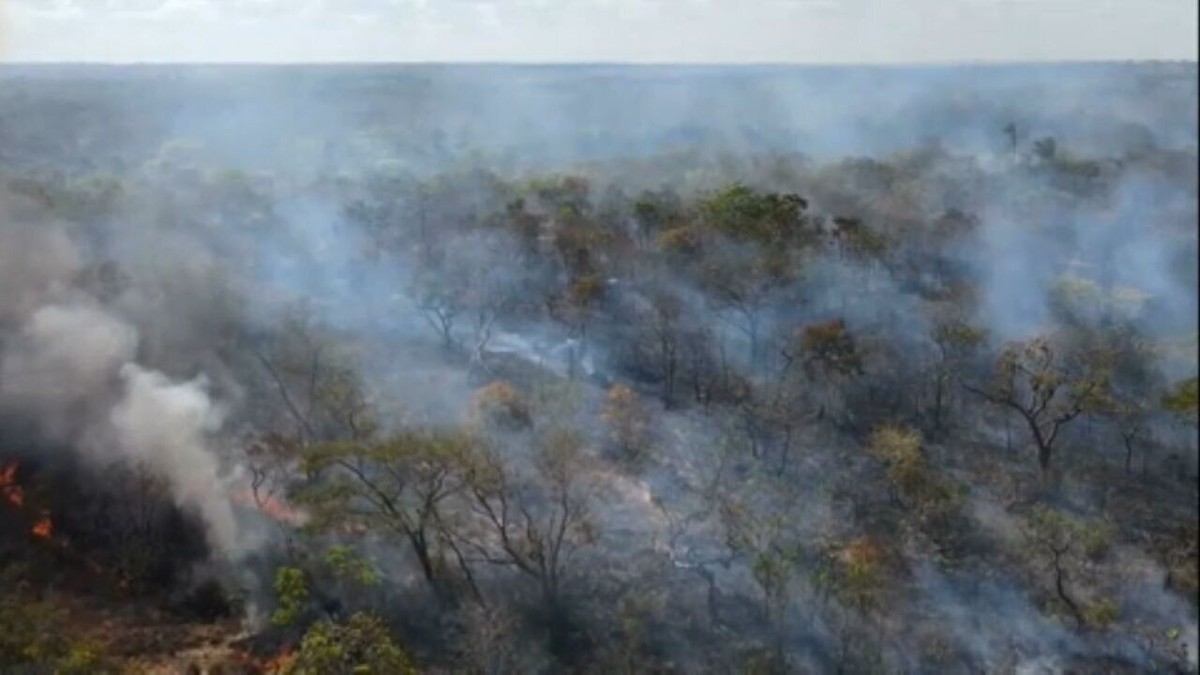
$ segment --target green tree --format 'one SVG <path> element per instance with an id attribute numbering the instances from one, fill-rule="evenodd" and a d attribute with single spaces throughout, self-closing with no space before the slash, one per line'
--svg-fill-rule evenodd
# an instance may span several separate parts
<path id="1" fill-rule="evenodd" d="M 905 427 L 888 425 L 877 429 L 872 435 L 869 446 L 871 453 L 886 465 L 887 477 L 896 498 L 906 510 L 906 516 L 916 523 L 943 551 L 954 544 L 953 537 L 961 524 L 962 493 L 952 481 L 941 475 L 923 452 L 924 439 L 918 431 Z"/>
<path id="2" fill-rule="evenodd" d="M 1103 369 L 1094 368 L 1080 355 L 1064 355 L 1045 338 L 1037 338 L 1027 342 L 1011 344 L 1005 348 L 996 362 L 994 380 L 986 387 L 964 384 L 966 389 L 995 405 L 1018 413 L 1027 426 L 1035 446 L 1038 466 L 1047 473 L 1061 430 L 1085 412 L 1100 409 L 1107 386 L 1107 375 Z"/>
<path id="3" fill-rule="evenodd" d="M 842 319 L 836 319 L 825 322 L 811 324 L 794 331 L 786 340 L 780 352 L 784 362 L 783 367 L 786 372 L 799 365 L 809 383 L 819 383 L 824 395 L 817 415 L 818 419 L 823 418 L 833 404 L 836 388 L 841 383 L 862 375 L 864 371 L 864 355 L 853 333 L 851 333 Z"/>
<path id="4" fill-rule="evenodd" d="M 293 435 L 299 446 L 348 438 L 365 439 L 374 433 L 377 425 L 372 407 L 367 400 L 363 382 L 343 349 L 316 322 L 309 307 L 302 305 L 292 308 L 273 337 L 256 355 L 268 378 L 263 384 L 263 398 L 270 401 L 276 394 L 284 417 L 289 420 Z"/>
<path id="5" fill-rule="evenodd" d="M 863 224 L 861 220 L 854 218 L 834 217 L 833 222 L 832 234 L 837 251 L 843 258 L 857 262 L 864 263 L 881 260 L 885 257 L 889 248 L 887 241 L 880 234 Z"/>
<path id="6" fill-rule="evenodd" d="M 775 247 L 814 242 L 816 234 L 807 215 L 808 201 L 796 194 L 760 193 L 742 184 L 735 184 L 712 194 L 701 202 L 699 209 L 704 226 L 736 241 L 748 241 L 767 247 Z"/>
<path id="7" fill-rule="evenodd" d="M 938 351 L 938 361 L 935 367 L 934 378 L 933 411 L 933 428 L 935 432 L 940 431 L 944 424 L 945 409 L 952 390 L 951 384 L 962 377 L 965 365 L 981 346 L 986 336 L 984 331 L 960 320 L 951 319 L 937 322 L 932 331 L 932 337 Z"/>
<path id="8" fill-rule="evenodd" d="M 1103 555 L 1109 544 L 1109 529 L 1101 524 L 1085 522 L 1047 507 L 1036 506 L 1025 522 L 1025 537 L 1031 548 L 1046 564 L 1053 577 L 1054 592 L 1079 625 L 1088 624 L 1088 616 L 1093 614 L 1091 607 L 1083 606 L 1069 591 L 1071 576 L 1080 574 L 1085 560 Z"/>
<path id="9" fill-rule="evenodd" d="M 829 373 L 844 376 L 861 374 L 863 369 L 863 357 L 855 339 L 841 318 L 807 326 L 799 334 L 799 347 L 804 359 L 805 366 L 814 370 L 823 370 Z"/>
<path id="10" fill-rule="evenodd" d="M 272 613 L 271 622 L 277 626 L 283 627 L 293 625 L 305 610 L 309 600 L 309 585 L 304 571 L 294 567 L 280 567 L 276 572 L 273 585 L 278 604 L 276 610 Z"/>
<path id="11" fill-rule="evenodd" d="M 721 500 L 719 515 L 725 530 L 725 543 L 732 557 L 747 559 L 752 576 L 761 594 L 763 619 L 771 629 L 772 660 L 778 665 L 786 662 L 787 610 L 792 600 L 792 590 L 797 579 L 797 569 L 805 551 L 792 509 L 796 507 L 795 495 L 773 491 L 772 495 L 779 499 L 757 504 L 727 496 Z M 780 482 L 779 487 L 787 488 Z"/>
<path id="12" fill-rule="evenodd" d="M 477 454 L 468 476 L 470 508 L 477 518 L 478 527 L 462 528 L 464 543 L 473 551 L 475 560 L 511 567 L 537 583 L 545 606 L 551 616 L 558 616 L 563 610 L 561 602 L 562 584 L 572 558 L 579 549 L 595 542 L 597 534 L 590 507 L 592 487 L 584 454 L 582 437 L 572 430 L 558 427 L 541 432 L 535 440 L 534 476 L 523 475 L 509 466 L 493 450 Z"/>
<path id="13" fill-rule="evenodd" d="M 663 232 L 681 226 L 685 219 L 682 201 L 676 193 L 667 190 L 657 192 L 645 191 L 634 201 L 632 209 L 643 247 L 647 247 Z"/>
<path id="14" fill-rule="evenodd" d="M 739 247 L 719 248 L 704 261 L 700 274 L 700 282 L 719 317 L 744 335 L 749 344 L 748 357 L 752 369 L 756 369 L 761 361 L 760 349 L 764 318 L 768 311 L 779 299 L 780 292 L 790 279 L 791 268 L 769 266 L 769 261 Z"/>
<path id="15" fill-rule="evenodd" d="M 711 194 L 701 202 L 698 209 L 699 229 L 704 237 L 713 240 L 715 245 L 706 247 L 707 254 L 697 270 L 700 283 L 726 319 L 748 339 L 751 368 L 761 366 L 760 346 L 763 318 L 766 311 L 782 299 L 780 293 L 799 276 L 801 257 L 819 242 L 818 233 L 807 213 L 808 201 L 795 194 L 760 193 L 739 183 Z"/>
<path id="16" fill-rule="evenodd" d="M 1185 422 L 1195 425 L 1200 417 L 1200 403 L 1198 403 L 1198 392 L 1200 388 L 1197 377 L 1191 377 L 1177 382 L 1166 395 L 1162 397 L 1161 404 L 1163 409 Z"/>
<path id="17" fill-rule="evenodd" d="M 453 553 L 467 581 L 474 585 L 470 572 L 448 532 L 451 520 L 446 508 L 448 501 L 465 490 L 464 468 L 474 450 L 474 441 L 466 432 L 410 429 L 378 441 L 333 443 L 310 447 L 302 458 L 301 469 L 316 478 L 299 488 L 293 496 L 295 502 L 311 510 L 316 527 L 338 530 L 354 527 L 393 532 L 403 537 L 419 563 L 425 580 L 436 593 L 443 594 L 448 590 L 441 584 L 445 568 L 444 555 Z"/>
<path id="18" fill-rule="evenodd" d="M 338 600 L 352 597 L 356 591 L 370 590 L 382 582 L 382 577 L 374 566 L 348 546 L 334 546 L 327 551 L 323 559 L 307 559 L 300 562 L 303 566 L 283 566 L 276 569 L 273 585 L 276 597 L 277 605 L 271 616 L 271 622 L 278 627 L 293 627 L 304 618 L 315 598 L 311 589 L 318 579 L 331 579 L 337 584 Z"/>

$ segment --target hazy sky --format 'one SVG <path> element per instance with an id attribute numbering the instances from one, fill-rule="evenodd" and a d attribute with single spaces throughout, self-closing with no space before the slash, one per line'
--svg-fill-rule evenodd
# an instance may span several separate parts
<path id="1" fill-rule="evenodd" d="M 11 61 L 420 61 L 905 62 L 992 60 L 1196 59 L 1198 0 L 0 0 L 0 58 Z"/>

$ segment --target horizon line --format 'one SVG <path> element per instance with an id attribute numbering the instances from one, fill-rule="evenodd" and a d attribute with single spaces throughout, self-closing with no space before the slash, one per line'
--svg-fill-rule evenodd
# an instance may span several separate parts
<path id="1" fill-rule="evenodd" d="M 133 61 L 72 60 L 0 60 L 0 68 L 8 66 L 27 67 L 157 67 L 167 66 L 214 67 L 335 67 L 390 66 L 553 67 L 653 67 L 698 68 L 726 67 L 731 68 L 754 67 L 878 67 L 882 68 L 983 66 L 988 67 L 1021 66 L 1122 65 L 1200 65 L 1200 61 L 1195 58 L 1147 58 L 1143 59 L 1098 58 L 1094 59 L 982 59 L 910 61 L 724 61 L 580 60 L 576 61 L 532 60 L 379 60 L 263 61 L 240 60 L 220 61 L 155 60 Z"/>

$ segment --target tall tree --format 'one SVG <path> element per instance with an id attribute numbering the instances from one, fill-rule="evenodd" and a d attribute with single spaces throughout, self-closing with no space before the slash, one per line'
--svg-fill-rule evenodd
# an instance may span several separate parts
<path id="1" fill-rule="evenodd" d="M 1049 470 L 1052 457 L 1062 430 L 1086 411 L 1098 409 L 1106 389 L 1107 376 L 1101 368 L 1092 369 L 1080 355 L 1063 355 L 1045 338 L 1036 338 L 1027 342 L 1011 344 L 1004 349 L 996 363 L 993 381 L 986 386 L 964 385 L 966 389 L 993 404 L 1017 413 L 1026 424 L 1035 446 L 1038 465 L 1044 473 Z"/>
<path id="2" fill-rule="evenodd" d="M 473 451 L 473 440 L 461 432 L 410 430 L 378 441 L 330 443 L 309 448 L 303 456 L 302 469 L 314 478 L 295 491 L 294 500 L 314 513 L 314 525 L 337 531 L 359 528 L 390 531 L 403 537 L 417 560 L 424 578 L 434 591 L 444 597 L 448 589 L 443 582 L 446 556 L 453 554 L 467 581 L 473 584 L 471 573 L 446 526 L 451 522 L 447 507 L 450 500 L 467 489 L 465 468 Z"/>
<path id="3" fill-rule="evenodd" d="M 966 364 L 982 344 L 985 337 L 984 331 L 960 320 L 951 319 L 937 322 L 932 331 L 932 337 L 938 353 L 938 360 L 934 368 L 934 388 L 932 406 L 932 424 L 935 434 L 943 429 L 946 408 L 952 391 L 951 384 L 963 376 Z"/>
<path id="4" fill-rule="evenodd" d="M 537 583 L 544 606 L 551 617 L 561 616 L 563 582 L 572 558 L 580 548 L 594 543 L 597 533 L 590 509 L 592 487 L 582 449 L 582 437 L 566 428 L 554 428 L 541 433 L 537 439 L 533 475 L 526 475 L 507 464 L 492 450 L 477 455 L 467 479 L 469 507 L 476 516 L 477 526 L 463 535 L 464 544 L 470 548 L 473 560 L 510 567 Z"/>

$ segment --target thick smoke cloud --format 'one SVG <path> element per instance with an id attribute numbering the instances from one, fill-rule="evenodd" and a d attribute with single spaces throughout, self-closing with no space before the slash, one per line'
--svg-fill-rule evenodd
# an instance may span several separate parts
<path id="1" fill-rule="evenodd" d="M 163 471 L 182 505 L 198 508 L 206 523 L 215 548 L 228 554 L 238 552 L 244 546 L 230 499 L 231 494 L 216 456 L 208 445 L 208 437 L 220 427 L 222 415 L 206 392 L 203 378 L 189 382 L 175 383 L 161 373 L 144 369 L 134 363 L 126 363 L 119 369 L 124 385 L 124 396 L 111 412 L 111 419 L 120 451 Z"/>
<path id="2" fill-rule="evenodd" d="M 117 367 L 132 360 L 136 356 L 137 336 L 135 329 L 96 307 L 49 305 L 36 310 L 21 331 L 15 344 L 6 349 L 0 371 L 8 396 L 39 406 L 65 408 L 105 389 Z"/>
<path id="3" fill-rule="evenodd" d="M 80 289 L 76 282 L 87 258 L 57 225 L 6 215 L 0 218 L 0 247 L 5 286 L 3 349 L 0 358 L 0 410 L 31 420 L 48 441 L 75 448 L 97 469 L 114 460 L 144 465 L 166 478 L 179 505 L 200 512 L 213 548 L 234 559 L 249 550 L 233 510 L 231 481 L 209 443 L 223 423 L 221 407 L 211 398 L 202 375 L 192 381 L 175 381 L 162 373 L 138 364 L 140 330 L 114 307 Z"/>

